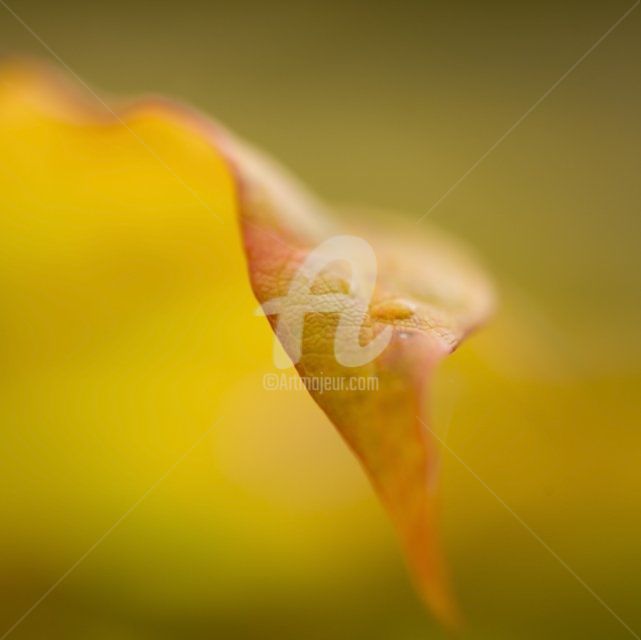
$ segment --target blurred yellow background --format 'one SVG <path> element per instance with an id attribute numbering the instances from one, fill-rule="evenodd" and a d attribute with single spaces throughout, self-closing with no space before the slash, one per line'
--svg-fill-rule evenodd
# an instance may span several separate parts
<path id="1" fill-rule="evenodd" d="M 339 638 L 442 638 L 411 590 L 393 535 L 357 464 L 323 415 L 303 392 L 266 392 L 261 377 L 271 366 L 271 336 L 247 289 L 236 286 L 244 269 L 232 229 L 221 233 L 215 219 L 122 131 L 93 169 L 102 140 L 74 140 L 55 175 L 37 143 L 42 131 L 3 131 L 0 212 L 0 415 L 3 437 L 0 443 L 0 638 L 86 551 L 93 550 L 7 637 L 18 638 Z M 443 453 L 444 538 L 471 639 L 635 637 L 468 471 L 473 470 L 635 633 L 641 633 L 641 501 L 639 388 L 641 380 L 639 215 L 641 9 L 634 12 L 429 215 L 426 222 L 448 229 L 475 246 L 498 281 L 502 306 L 495 321 L 467 343 L 444 365 L 435 394 L 436 425 L 458 457 Z M 185 2 L 14 2 L 9 5 L 60 58 L 101 94 L 134 95 L 150 92 L 176 97 L 213 115 L 283 161 L 329 201 L 398 210 L 417 218 L 429 209 L 536 100 L 632 5 L 625 3 L 259 2 Z M 214 211 L 229 210 L 230 192 L 208 151 L 182 131 L 171 131 L 161 149 Z M 11 13 L 0 5 L 0 52 L 54 57 Z"/>

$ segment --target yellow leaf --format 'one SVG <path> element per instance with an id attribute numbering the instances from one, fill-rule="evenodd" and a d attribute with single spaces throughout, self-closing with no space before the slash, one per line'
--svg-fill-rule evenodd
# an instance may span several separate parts
<path id="1" fill-rule="evenodd" d="M 417 585 L 427 604 L 445 624 L 455 625 L 457 617 L 438 541 L 436 483 L 437 448 L 428 428 L 429 381 L 438 362 L 487 316 L 492 306 L 491 288 L 466 251 L 433 231 L 393 229 L 397 223 L 371 221 L 359 228 L 344 218 L 336 223 L 326 209 L 284 173 L 219 126 L 182 107 L 161 100 L 146 100 L 113 109 L 82 100 L 64 80 L 36 65 L 14 61 L 0 70 L 0 191 L 5 214 L 1 217 L 0 258 L 7 267 L 4 286 L 9 311 L 4 319 L 14 338 L 5 348 L 6 373 L 13 381 L 30 380 L 51 368 L 81 362 L 80 370 L 133 388 L 146 372 L 163 364 L 154 359 L 145 362 L 145 337 L 156 328 L 145 324 L 147 307 L 165 304 L 215 280 L 219 292 L 216 359 L 220 398 L 268 341 L 267 331 L 258 331 L 249 279 L 256 298 L 268 308 L 270 301 L 283 298 L 291 309 L 303 303 L 289 288 L 308 257 L 322 242 L 347 235 L 373 248 L 377 277 L 372 295 L 363 300 L 352 279 L 361 254 L 329 262 L 308 289 L 317 297 L 331 296 L 340 306 L 332 313 L 311 310 L 306 314 L 297 369 L 315 399 L 359 458 L 397 528 Z M 372 358 L 353 366 L 338 363 L 335 337 L 344 314 L 348 314 L 347 329 L 358 333 L 357 351 L 378 340 L 385 347 Z M 131 324 L 131 342 L 116 341 L 111 334 L 114 314 Z M 118 356 L 133 350 L 140 351 L 142 370 L 135 372 L 118 367 Z M 145 254 L 161 246 L 164 262 L 161 268 Z M 353 380 L 376 380 L 376 388 L 354 389 Z M 333 380 L 333 389 L 314 389 L 313 380 Z M 127 408 L 104 403 L 99 411 L 117 414 Z M 213 268 L 201 273 L 202 256 L 214 256 Z M 200 367 L 206 355 L 192 353 L 188 366 Z M 354 300 L 365 313 L 351 317 Z M 277 329 L 280 316 L 271 312 L 270 323 Z M 185 207 L 186 190 L 194 208 Z"/>

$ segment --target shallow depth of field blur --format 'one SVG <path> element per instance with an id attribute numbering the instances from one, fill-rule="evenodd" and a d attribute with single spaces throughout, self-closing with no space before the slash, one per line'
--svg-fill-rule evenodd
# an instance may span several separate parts
<path id="1" fill-rule="evenodd" d="M 104 270 L 95 283 L 77 274 L 55 275 L 15 291 L 10 258 L 0 257 L 0 637 L 88 551 L 80 564 L 9 634 L 9 638 L 176 639 L 408 639 L 443 637 L 412 591 L 392 531 L 357 463 L 312 400 L 302 391 L 264 391 L 261 376 L 271 368 L 269 331 L 256 342 L 241 374 L 216 367 L 219 351 L 243 346 L 243 327 L 265 320 L 253 317 L 234 322 L 234 309 L 222 309 L 207 275 L 216 269 L 204 232 L 192 253 L 177 214 L 175 243 L 150 231 L 101 243 Z M 641 144 L 641 8 L 634 11 L 497 147 L 426 218 L 474 246 L 497 281 L 502 304 L 493 323 L 466 342 L 443 367 L 434 392 L 435 423 L 456 456 L 444 451 L 442 464 L 443 528 L 446 547 L 469 638 L 623 638 L 641 634 L 641 339 L 641 237 L 639 155 Z M 8 1 L 14 11 L 67 65 L 102 95 L 166 94 L 201 108 L 282 160 L 327 200 L 422 215 L 624 14 L 632 2 L 196 2 Z M 53 55 L 0 2 L 0 53 L 25 53 L 53 61 Z M 33 221 L 11 239 L 40 264 L 43 241 L 32 241 Z M 21 324 L 23 306 L 38 322 Z M 189 449 L 217 419 L 212 434 Z M 64 239 L 50 238 L 64 258 Z M 56 220 L 41 221 L 55 235 Z"/>

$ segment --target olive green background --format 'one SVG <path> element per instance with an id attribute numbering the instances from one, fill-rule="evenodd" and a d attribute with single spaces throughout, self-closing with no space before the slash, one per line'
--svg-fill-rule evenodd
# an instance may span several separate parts
<path id="1" fill-rule="evenodd" d="M 446 228 L 475 246 L 498 281 L 504 307 L 493 331 L 509 334 L 508 345 L 522 345 L 522 333 L 538 335 L 527 347 L 504 358 L 521 359 L 497 387 L 490 372 L 480 383 L 448 369 L 469 391 L 457 412 L 474 420 L 457 422 L 452 447 L 636 633 L 641 633 L 641 512 L 640 397 L 641 365 L 641 240 L 639 156 L 641 145 L 641 9 L 635 10 L 431 212 L 425 221 Z M 108 95 L 156 93 L 174 96 L 210 113 L 284 162 L 327 200 L 401 211 L 418 219 L 633 5 L 627 2 L 195 2 L 54 2 L 13 0 L 9 5 L 55 54 L 93 88 Z M 472 638 L 618 638 L 633 637 L 465 470 L 448 482 L 448 470 L 458 464 L 450 457 L 445 464 L 445 501 L 455 505 L 445 516 L 454 570 Z M 294 601 L 248 601 L 179 616 L 112 606 L 107 585 L 104 603 L 78 606 L 63 588 L 11 637 L 47 637 L 48 620 L 56 620 L 57 637 L 190 638 L 418 638 L 442 636 L 420 609 L 400 568 L 358 592 L 317 594 L 303 588 Z M 0 5 L 0 52 L 55 57 Z M 21 614 L 29 600 L 5 598 L 0 633 Z M 554 455 L 543 460 L 529 456 L 529 439 L 543 435 Z M 501 472 L 504 459 L 514 454 L 528 480 Z M 121 632 L 98 633 L 89 620 L 111 620 Z M 490 527 L 474 522 L 479 505 L 494 514 Z M 1 582 L 9 595 L 13 586 L 9 577 Z"/>

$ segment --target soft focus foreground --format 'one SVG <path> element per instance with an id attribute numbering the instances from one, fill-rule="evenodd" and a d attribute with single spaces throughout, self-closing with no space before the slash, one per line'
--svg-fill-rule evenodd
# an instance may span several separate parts
<path id="1" fill-rule="evenodd" d="M 13 637 L 180 638 L 226 635 L 233 637 L 410 638 L 437 635 L 413 598 L 390 532 L 361 474 L 324 418 L 305 394 L 263 392 L 261 374 L 271 366 L 271 335 L 254 312 L 248 288 L 225 292 L 244 326 L 230 326 L 219 312 L 224 283 L 244 272 L 232 224 L 224 226 L 126 131 L 114 130 L 113 157 L 94 157 L 91 136 L 49 159 L 35 141 L 47 139 L 50 153 L 61 134 L 58 129 L 19 127 L 2 132 L 2 425 L 2 623 L 8 628 L 199 439 L 219 412 L 223 419 L 136 510 L 13 633 Z M 456 354 L 441 373 L 437 415 L 452 449 L 503 499 L 638 633 L 640 555 L 639 407 L 638 262 L 631 247 L 638 237 L 629 169 L 638 129 L 624 127 L 637 98 L 631 76 L 630 32 L 622 32 L 519 139 L 500 156 L 440 214 L 487 245 L 485 252 L 505 271 L 504 311 L 498 323 Z M 630 634 L 515 520 L 458 460 L 444 453 L 445 540 L 467 617 L 469 638 L 624 638 Z M 565 43 L 537 65 L 536 85 L 496 102 L 510 106 L 499 113 L 488 103 L 476 130 L 462 83 L 449 87 L 467 108 L 451 115 L 437 102 L 427 120 L 444 123 L 446 143 L 430 130 L 431 152 L 407 151 L 395 136 L 412 145 L 398 112 L 393 130 L 379 128 L 380 100 L 359 116 L 350 124 L 354 149 L 365 130 L 381 135 L 382 158 L 364 157 L 343 175 L 308 154 L 305 167 L 336 192 L 403 206 L 432 203 L 485 147 L 488 121 L 497 134 L 618 16 L 591 14 L 579 27 L 566 14 L 553 41 Z M 145 130 L 212 210 L 226 219 L 230 202 L 217 159 L 187 131 L 169 130 L 160 122 Z M 514 34 L 523 24 L 553 26 L 557 19 L 506 14 Z M 113 88 L 120 88 L 120 74 L 110 61 L 92 63 Z M 428 182 L 430 191 L 391 189 L 420 178 Z M 305 146 L 319 149 L 328 136 L 321 131 L 305 138 Z M 275 143 L 284 127 L 277 124 L 262 131 L 263 140 Z M 312 109 L 291 125 L 306 133 L 315 114 Z M 395 85 L 403 98 L 417 98 L 398 76 Z M 168 70 L 160 65 L 149 84 L 159 87 Z M 513 284 L 526 281 L 538 297 Z M 225 278 L 216 267 L 225 255 Z M 399 162 L 408 176 L 392 173 Z M 117 178 L 124 157 L 129 168 Z M 373 178 L 391 170 L 389 181 Z"/>
<path id="2" fill-rule="evenodd" d="M 110 625 L 138 628 L 155 636 L 157 628 L 198 626 L 203 617 L 235 626 L 246 613 L 280 619 L 270 600 L 295 611 L 296 593 L 330 588 L 338 567 L 350 566 L 354 584 L 341 587 L 355 590 L 384 561 L 377 552 L 386 535 L 360 474 L 318 410 L 304 393 L 279 394 L 262 390 L 262 373 L 272 370 L 271 333 L 265 320 L 256 316 L 240 242 L 231 182 L 222 160 L 204 140 L 161 105 L 133 107 L 119 124 L 107 113 L 105 123 L 82 122 L 82 116 L 57 88 L 44 84 L 30 68 L 18 64 L 4 68 L 1 99 L 2 165 L 3 417 L 7 460 L 3 466 L 3 576 L 9 597 L 4 599 L 6 622 L 50 585 L 155 482 L 173 472 L 93 557 L 98 574 L 75 573 L 68 581 L 70 601 L 63 607 L 52 597 L 17 633 L 33 634 L 30 624 L 60 627 L 61 637 L 90 623 L 90 634 L 111 633 Z M 157 158 L 171 158 L 171 171 Z"/>

